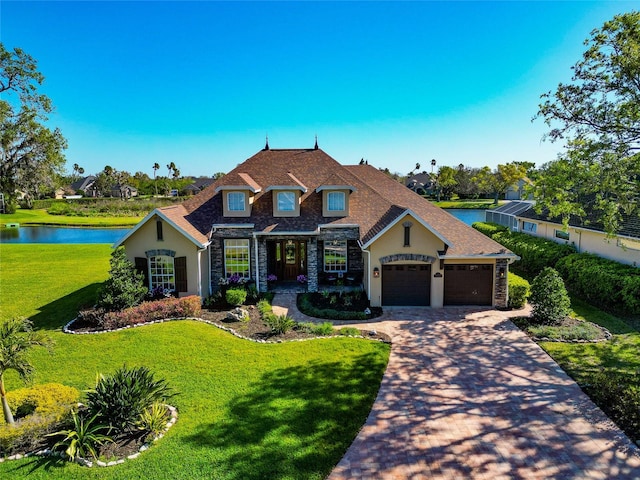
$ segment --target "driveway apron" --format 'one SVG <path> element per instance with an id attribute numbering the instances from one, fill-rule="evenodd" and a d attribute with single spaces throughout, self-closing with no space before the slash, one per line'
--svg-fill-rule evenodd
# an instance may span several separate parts
<path id="1" fill-rule="evenodd" d="M 547 354 L 507 319 L 515 313 L 467 308 L 448 308 L 435 310 L 424 308 L 388 308 L 380 321 L 359 326 L 388 333 L 394 340 L 389 363 L 378 394 L 366 423 L 342 459 L 329 476 L 329 480 L 350 479 L 619 479 L 640 479 L 640 458 L 637 447 L 605 416 Z"/>

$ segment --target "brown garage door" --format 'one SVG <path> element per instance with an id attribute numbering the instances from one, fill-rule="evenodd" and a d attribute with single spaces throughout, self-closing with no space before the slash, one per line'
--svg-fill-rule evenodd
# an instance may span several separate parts
<path id="1" fill-rule="evenodd" d="M 409 306 L 430 306 L 430 286 L 431 270 L 430 265 L 408 264 L 404 265 L 383 265 L 382 282 L 382 304 L 386 306 L 402 305 Z"/>
<path id="2" fill-rule="evenodd" d="M 493 265 L 460 264 L 462 265 L 445 265 L 444 282 L 444 305 L 492 305 L 493 277 Z"/>

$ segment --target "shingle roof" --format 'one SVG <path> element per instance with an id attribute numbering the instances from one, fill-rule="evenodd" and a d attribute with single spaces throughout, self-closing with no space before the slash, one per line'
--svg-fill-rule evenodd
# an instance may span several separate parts
<path id="1" fill-rule="evenodd" d="M 359 224 L 361 241 L 365 244 L 395 221 L 407 210 L 414 212 L 422 221 L 451 243 L 446 256 L 483 256 L 512 254 L 500 245 L 413 192 L 370 165 L 343 166 L 320 149 L 293 149 L 289 150 L 271 149 L 260 151 L 210 186 L 169 213 L 175 223 L 182 226 L 193 236 L 207 237 L 213 224 L 253 224 L 256 232 L 315 232 L 319 226 Z M 241 173 L 248 175 L 263 190 L 255 195 L 250 217 L 223 217 L 222 196 L 215 191 L 222 185 L 236 185 Z M 273 185 L 282 185 L 283 175 L 290 179 L 285 185 L 298 185 L 306 187 L 306 192 L 301 193 L 300 217 L 273 217 L 272 195 L 264 190 Z M 317 187 L 338 181 L 343 185 L 354 187 L 349 199 L 349 215 L 345 217 L 322 217 L 322 192 L 316 192 Z"/>

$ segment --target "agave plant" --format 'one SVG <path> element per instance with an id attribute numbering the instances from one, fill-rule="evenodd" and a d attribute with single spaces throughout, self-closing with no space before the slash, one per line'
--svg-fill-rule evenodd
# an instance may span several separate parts
<path id="1" fill-rule="evenodd" d="M 113 439 L 107 434 L 111 431 L 111 427 L 95 423 L 97 415 L 87 419 L 73 410 L 72 414 L 73 424 L 73 428 L 56 432 L 46 436 L 64 436 L 64 438 L 56 443 L 53 447 L 53 449 L 65 448 L 65 452 L 72 460 L 81 457 L 85 458 L 89 455 L 95 459 L 97 456 L 96 448 L 109 442 L 113 442 Z"/>

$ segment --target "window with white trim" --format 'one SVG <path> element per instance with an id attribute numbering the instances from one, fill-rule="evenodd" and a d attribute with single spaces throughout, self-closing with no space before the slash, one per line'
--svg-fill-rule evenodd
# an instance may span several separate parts
<path id="1" fill-rule="evenodd" d="M 324 272 L 347 272 L 347 240 L 335 240 L 333 241 L 328 241 L 324 243 Z"/>
<path id="2" fill-rule="evenodd" d="M 250 256 L 249 239 L 226 239 L 224 242 L 224 250 L 225 274 L 227 278 L 233 275 L 237 275 L 243 278 L 250 278 Z"/>
<path id="3" fill-rule="evenodd" d="M 229 211 L 245 211 L 245 194 L 242 192 L 229 192 L 227 195 L 227 207 Z"/>
<path id="4" fill-rule="evenodd" d="M 522 231 L 527 232 L 536 233 L 537 229 L 537 224 L 533 222 L 523 221 L 522 224 Z"/>
<path id="5" fill-rule="evenodd" d="M 327 211 L 344 211 L 346 207 L 345 204 L 345 192 L 327 192 Z"/>
<path id="6" fill-rule="evenodd" d="M 295 211 L 295 202 L 296 196 L 295 192 L 289 191 L 277 192 L 277 209 L 280 211 L 285 211 L 289 212 L 291 211 Z"/>
<path id="7" fill-rule="evenodd" d="M 170 291 L 175 291 L 175 280 L 174 257 L 163 255 L 149 256 L 149 277 L 151 290 L 160 289 Z"/>

